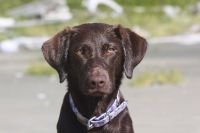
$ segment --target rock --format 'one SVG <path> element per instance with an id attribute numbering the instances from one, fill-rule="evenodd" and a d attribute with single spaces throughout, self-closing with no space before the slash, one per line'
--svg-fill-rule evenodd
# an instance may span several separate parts
<path id="1" fill-rule="evenodd" d="M 49 7 L 47 11 L 46 10 L 46 14 L 43 15 L 43 18 L 47 20 L 68 20 L 72 18 L 72 14 L 70 12 L 68 7 L 66 3 L 66 0 L 46 0 L 46 1 L 51 3 L 52 4 L 47 7 Z"/>
<path id="2" fill-rule="evenodd" d="M 13 53 L 18 51 L 19 50 L 19 46 L 17 42 L 15 41 L 10 40 L 6 40 L 1 42 L 0 43 L 0 51 L 6 53 Z"/>
<path id="3" fill-rule="evenodd" d="M 181 9 L 179 8 L 181 7 L 168 5 L 166 6 L 164 6 L 163 10 L 166 15 L 172 18 L 175 18 L 177 16 Z"/>
<path id="4" fill-rule="evenodd" d="M 195 5 L 190 8 L 190 9 L 192 12 L 193 13 L 197 15 L 200 15 L 200 1 Z"/>
<path id="5" fill-rule="evenodd" d="M 200 44 L 200 34 L 184 34 L 180 35 L 170 36 L 163 37 L 159 37 L 148 39 L 148 42 L 151 44 L 174 44 L 187 45 L 191 45 Z"/>
<path id="6" fill-rule="evenodd" d="M 190 27 L 188 32 L 191 33 L 200 33 L 200 24 L 195 24 Z"/>
<path id="7" fill-rule="evenodd" d="M 4 18 L 0 17 L 0 28 L 4 28 L 13 27 L 15 24 L 15 19 L 11 18 Z"/>
<path id="8" fill-rule="evenodd" d="M 144 7 L 140 6 L 136 6 L 135 8 L 134 6 L 134 10 L 133 8 L 134 12 L 139 13 L 144 13 L 146 11 Z"/>
<path id="9" fill-rule="evenodd" d="M 44 41 L 45 41 L 50 37 L 20 37 L 12 39 L 8 40 L 5 40 L 1 42 L 0 43 L 0 51 L 4 53 L 11 53 L 18 52 L 20 49 L 22 47 L 29 50 L 36 50 L 40 49 Z"/>
<path id="10" fill-rule="evenodd" d="M 181 9 L 179 8 L 181 7 L 176 6 L 166 5 L 165 7 L 164 5 L 163 11 L 165 14 L 171 18 L 175 18 L 177 16 Z"/>
<path id="11" fill-rule="evenodd" d="M 41 18 L 47 20 L 68 20 L 72 18 L 72 14 L 71 14 L 67 5 L 66 4 L 65 0 L 37 0 L 37 1 L 27 4 L 24 5 L 16 8 L 8 12 L 11 15 L 15 17 L 24 16 L 22 17 L 35 18 Z"/>
<path id="12" fill-rule="evenodd" d="M 114 13 L 115 11 L 116 15 L 119 15 L 123 13 L 123 8 L 118 4 L 112 0 L 84 0 L 83 3 L 83 5 L 90 11 L 88 12 L 95 13 L 97 12 L 97 9 L 99 4 L 103 4 L 109 7 L 114 10 Z"/>
<path id="13" fill-rule="evenodd" d="M 37 94 L 37 99 L 42 100 L 46 100 L 47 99 L 47 95 L 44 93 L 41 92 Z"/>

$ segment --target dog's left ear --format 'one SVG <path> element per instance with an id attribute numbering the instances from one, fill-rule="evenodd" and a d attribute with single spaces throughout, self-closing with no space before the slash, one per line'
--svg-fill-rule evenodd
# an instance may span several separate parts
<path id="1" fill-rule="evenodd" d="M 42 51 L 45 58 L 48 63 L 57 71 L 59 75 L 60 83 L 64 82 L 65 79 L 67 74 L 65 69 L 66 69 L 64 64 L 67 63 L 67 59 L 68 51 L 70 41 L 71 31 L 73 31 L 69 28 L 67 28 L 62 31 L 58 33 L 48 40 L 42 45 Z"/>
<path id="2" fill-rule="evenodd" d="M 124 63 L 124 67 L 125 73 L 127 78 L 132 78 L 133 69 L 138 65 L 143 58 L 146 52 L 147 46 L 147 41 L 145 39 L 134 32 L 127 28 L 125 28 L 119 25 L 115 26 L 114 25 L 114 30 L 117 35 L 121 40 L 122 41 L 122 45 L 124 52 L 125 59 Z"/>

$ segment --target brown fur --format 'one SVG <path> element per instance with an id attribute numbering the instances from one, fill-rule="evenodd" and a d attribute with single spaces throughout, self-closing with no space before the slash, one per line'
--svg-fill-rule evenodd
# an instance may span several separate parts
<path id="1" fill-rule="evenodd" d="M 88 118 L 99 115 L 105 112 L 109 105 L 112 104 L 116 96 L 120 85 L 124 70 L 127 78 L 131 78 L 135 66 L 141 61 L 145 54 L 147 46 L 146 40 L 129 29 L 117 26 L 99 23 L 94 23 L 92 24 L 85 24 L 63 30 L 57 34 L 51 39 L 44 43 L 42 50 L 47 61 L 59 74 L 60 82 L 63 82 L 66 78 L 68 82 L 68 91 L 65 96 L 61 110 L 57 128 L 58 133 L 123 133 L 133 133 L 132 122 L 127 108 L 111 121 L 104 126 L 97 128 L 88 131 L 86 127 L 78 122 L 75 115 L 72 111 L 68 99 L 69 93 L 71 93 L 76 106 L 81 114 Z M 120 92 L 120 102 L 125 100 Z"/>

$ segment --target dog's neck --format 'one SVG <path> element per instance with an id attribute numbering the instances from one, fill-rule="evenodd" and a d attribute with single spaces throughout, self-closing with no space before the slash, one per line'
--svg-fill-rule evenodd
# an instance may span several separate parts
<path id="1" fill-rule="evenodd" d="M 70 92 L 74 101 L 75 105 L 81 114 L 87 118 L 90 118 L 94 116 L 98 116 L 106 111 L 106 110 L 114 101 L 117 95 L 117 90 L 115 91 L 111 94 L 107 96 L 98 97 L 86 96 L 79 92 L 71 91 Z"/>

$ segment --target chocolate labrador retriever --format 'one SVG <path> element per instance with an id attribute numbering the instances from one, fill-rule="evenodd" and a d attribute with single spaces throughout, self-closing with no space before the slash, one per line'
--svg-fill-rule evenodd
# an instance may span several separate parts
<path id="1" fill-rule="evenodd" d="M 133 133 L 132 121 L 128 112 L 126 101 L 119 90 L 119 88 L 124 71 L 126 76 L 129 80 L 132 76 L 133 70 L 138 63 L 143 59 L 147 48 L 147 44 L 146 40 L 129 29 L 118 25 L 111 25 L 99 23 L 90 23 L 88 24 L 84 24 L 71 28 L 67 28 L 57 34 L 43 44 L 42 49 L 46 61 L 58 72 L 61 84 L 67 78 L 68 87 L 68 91 L 65 96 L 62 106 L 59 119 L 57 125 L 57 132 L 60 133 Z"/>

